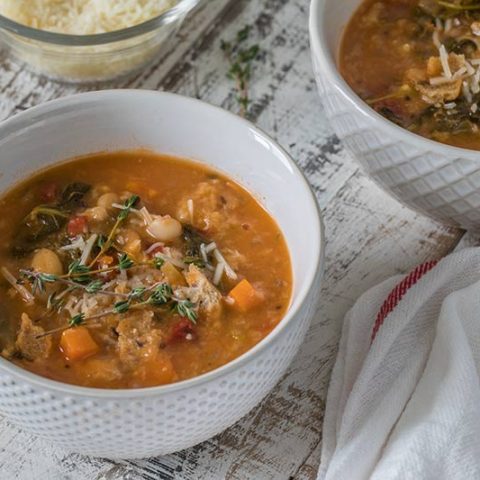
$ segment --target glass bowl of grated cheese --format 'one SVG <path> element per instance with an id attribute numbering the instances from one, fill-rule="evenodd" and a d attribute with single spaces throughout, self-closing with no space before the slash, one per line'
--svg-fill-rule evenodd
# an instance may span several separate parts
<path id="1" fill-rule="evenodd" d="M 33 71 L 64 82 L 72 83 L 105 81 L 128 75 L 138 71 L 156 59 L 162 46 L 174 35 L 187 15 L 201 0 L 0 0 L 0 41 L 13 58 L 25 64 Z"/>

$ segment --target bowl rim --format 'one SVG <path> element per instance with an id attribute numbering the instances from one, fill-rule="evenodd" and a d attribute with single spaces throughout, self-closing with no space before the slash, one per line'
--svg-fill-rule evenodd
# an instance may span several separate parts
<path id="1" fill-rule="evenodd" d="M 245 128 L 257 138 L 261 138 L 264 145 L 268 145 L 269 150 L 276 151 L 288 165 L 289 169 L 303 186 L 307 195 L 307 206 L 311 223 L 309 232 L 313 237 L 315 255 L 303 277 L 305 280 L 302 288 L 292 299 L 289 309 L 272 331 L 258 343 L 238 357 L 224 365 L 198 376 L 170 384 L 151 387 L 127 389 L 112 389 L 85 387 L 61 382 L 37 375 L 16 365 L 0 356 L 0 371 L 30 384 L 66 395 L 121 400 L 143 397 L 151 397 L 181 391 L 200 386 L 228 375 L 258 357 L 263 351 L 272 346 L 274 342 L 296 318 L 312 290 L 318 288 L 324 272 L 325 254 L 325 237 L 322 217 L 316 197 L 305 175 L 282 146 L 262 130 L 247 120 L 231 112 L 197 99 L 172 93 L 147 90 L 125 89 L 116 89 L 81 93 L 49 101 L 22 112 L 0 123 L 0 141 L 32 123 L 32 117 L 41 117 L 44 122 L 45 115 L 52 116 L 67 107 L 73 108 L 77 105 L 89 101 L 99 102 L 117 100 L 133 96 L 148 97 L 152 102 L 161 97 L 169 98 L 183 105 L 182 111 L 188 111 L 188 107 L 205 109 L 216 116 L 223 116 L 237 123 L 239 128 Z M 231 175 L 226 169 L 225 174 Z M 206 163 L 197 159 L 197 162 Z"/>
<path id="2" fill-rule="evenodd" d="M 174 22 L 179 16 L 187 13 L 192 9 L 199 4 L 201 0 L 180 0 L 175 5 L 159 15 L 139 24 L 122 29 L 103 33 L 84 35 L 77 35 L 61 33 L 38 29 L 17 22 L 0 14 L 0 28 L 10 33 L 16 34 L 29 40 L 34 40 L 49 44 L 68 46 L 92 46 L 108 44 L 136 37 L 153 31 L 164 25 Z"/>
<path id="3" fill-rule="evenodd" d="M 363 100 L 358 95 L 343 78 L 339 71 L 336 60 L 330 53 L 322 23 L 326 16 L 327 0 L 311 0 L 309 16 L 309 31 L 312 57 L 320 61 L 323 71 L 330 76 L 337 89 L 353 106 L 356 110 L 370 121 L 376 123 L 380 123 L 382 128 L 386 130 L 395 140 L 402 140 L 409 145 L 413 145 L 417 148 L 422 147 L 426 150 L 430 150 L 454 157 L 465 157 L 478 161 L 480 153 L 479 151 L 442 143 L 409 131 L 390 121 L 378 113 Z"/>

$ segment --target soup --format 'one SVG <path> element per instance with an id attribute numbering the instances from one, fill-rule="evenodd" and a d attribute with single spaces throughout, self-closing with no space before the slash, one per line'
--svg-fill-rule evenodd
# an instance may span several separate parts
<path id="1" fill-rule="evenodd" d="M 453 0 L 449 2 L 433 0 L 367 0 L 360 7 L 347 26 L 340 50 L 340 70 L 345 79 L 356 93 L 380 114 L 404 128 L 430 139 L 456 146 L 480 150 L 480 3 L 467 0 Z"/>
<path id="2" fill-rule="evenodd" d="M 2 356 L 30 371 L 61 382 L 100 388 L 135 388 L 166 384 L 193 377 L 221 366 L 241 355 L 261 340 L 277 325 L 289 306 L 292 288 L 291 266 L 286 243 L 276 223 L 250 193 L 229 178 L 200 164 L 145 151 L 98 154 L 70 161 L 39 173 L 7 193 L 0 201 L 2 210 L 10 212 L 1 218 L 0 261 L 3 281 L 0 285 L 1 318 L 0 324 Z"/>

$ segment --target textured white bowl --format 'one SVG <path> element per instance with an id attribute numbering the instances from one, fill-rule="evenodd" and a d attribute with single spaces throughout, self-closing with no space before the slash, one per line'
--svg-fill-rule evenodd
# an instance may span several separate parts
<path id="1" fill-rule="evenodd" d="M 92 389 L 64 384 L 46 379 L 26 371 L 0 357 L 0 412 L 19 427 L 74 452 L 110 458 L 138 458 L 174 452 L 194 445 L 220 432 L 238 420 L 260 402 L 281 377 L 302 342 L 317 300 L 323 261 L 323 231 L 316 201 L 304 177 L 286 153 L 274 142 L 251 124 L 229 113 L 198 101 L 170 94 L 144 91 L 107 91 L 79 95 L 51 102 L 22 113 L 0 125 L 0 193 L 38 169 L 73 156 L 99 151 L 141 147 L 205 162 L 230 175 L 259 196 L 263 204 L 277 220 L 287 240 L 292 258 L 294 274 L 294 291 L 292 304 L 287 314 L 271 334 L 251 350 L 226 366 L 193 379 L 170 385 L 143 389 L 121 390 Z"/>
<path id="2" fill-rule="evenodd" d="M 339 74 L 336 63 L 341 38 L 345 27 L 361 0 L 312 0 L 310 11 L 310 34 L 313 64 L 320 95 L 328 118 L 337 134 L 373 180 L 403 203 L 438 220 L 448 224 L 476 230 L 480 230 L 480 152 L 448 146 L 429 140 L 403 129 L 387 120 L 372 109 L 356 95 Z"/>

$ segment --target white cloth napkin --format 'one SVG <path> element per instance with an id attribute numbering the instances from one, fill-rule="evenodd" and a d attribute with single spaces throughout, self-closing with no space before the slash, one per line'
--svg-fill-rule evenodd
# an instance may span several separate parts
<path id="1" fill-rule="evenodd" d="M 399 276 L 389 279 L 363 295 L 345 318 L 338 354 L 329 389 L 324 424 L 323 448 L 319 480 L 398 479 L 458 480 L 480 479 L 480 248 L 472 248 L 446 257 L 436 265 L 426 264 L 407 277 Z"/>

